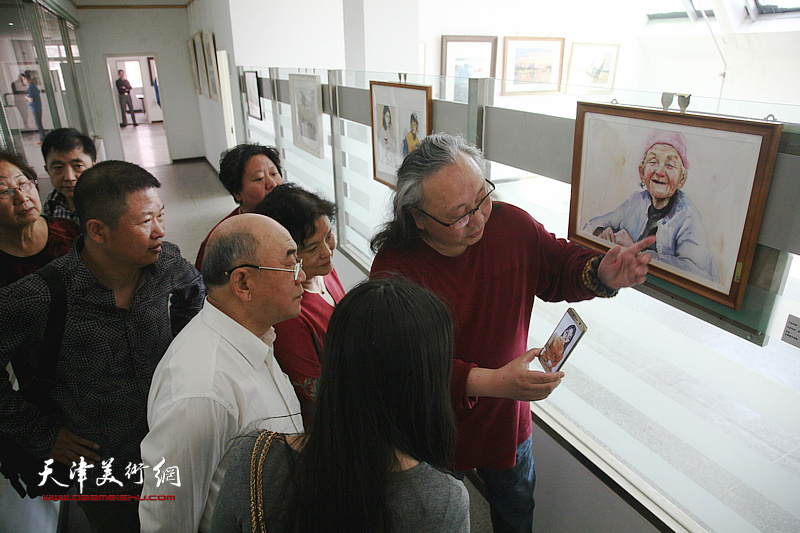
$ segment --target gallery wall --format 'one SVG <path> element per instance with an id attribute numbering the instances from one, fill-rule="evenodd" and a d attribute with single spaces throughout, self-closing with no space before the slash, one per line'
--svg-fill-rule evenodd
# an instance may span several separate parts
<path id="1" fill-rule="evenodd" d="M 493 2 L 490 10 L 481 0 L 459 0 L 457 9 L 451 0 L 426 2 L 420 13 L 420 39 L 426 42 L 426 74 L 438 74 L 440 66 L 440 40 L 442 34 L 499 36 L 497 78 L 503 77 L 503 36 L 562 37 L 566 39 L 564 69 L 567 69 L 572 42 L 621 44 L 616 83 L 617 88 L 659 93 L 663 91 L 682 92 L 717 98 L 722 89 L 722 98 L 800 104 L 800 72 L 797 53 L 800 48 L 800 16 L 776 20 L 747 21 L 741 2 L 726 0 L 713 0 L 711 4 L 718 16 L 709 23 L 714 37 L 705 21 L 692 22 L 687 19 L 649 22 L 646 14 L 663 7 L 663 3 L 643 1 L 573 2 L 567 11 L 562 4 L 500 0 Z M 724 82 L 721 75 L 725 69 L 721 54 L 728 66 Z"/>
<path id="2" fill-rule="evenodd" d="M 96 134 L 104 139 L 107 158 L 112 159 L 124 158 L 117 116 L 118 101 L 110 89 L 110 79 L 106 61 L 108 56 L 151 56 L 156 58 L 160 79 L 160 89 L 166 134 L 171 159 L 180 159 L 202 156 L 204 152 L 198 101 L 193 89 L 187 45 L 189 34 L 187 11 L 182 8 L 170 9 L 79 9 L 76 16 L 80 24 L 79 39 L 88 80 L 88 99 Z"/>
<path id="3" fill-rule="evenodd" d="M 232 22 L 231 7 L 240 3 L 223 0 L 197 0 L 188 7 L 189 37 L 198 32 L 214 34 L 216 51 L 224 50 L 228 57 L 229 68 L 227 73 L 235 100 L 232 106 L 235 128 L 235 136 L 238 142 L 244 142 L 244 120 L 241 106 L 238 100 L 238 90 L 239 84 L 236 65 L 241 64 L 236 57 L 237 50 L 242 50 L 235 43 L 234 35 L 237 35 Z M 222 105 L 226 104 L 211 99 L 204 95 L 196 95 L 192 89 L 192 93 L 198 101 L 203 134 L 203 155 L 218 172 L 220 155 L 228 148 L 226 138 Z M 268 34 L 262 17 L 256 40 L 262 42 L 254 46 L 263 46 L 264 37 Z M 184 42 L 183 48 L 188 48 Z"/>

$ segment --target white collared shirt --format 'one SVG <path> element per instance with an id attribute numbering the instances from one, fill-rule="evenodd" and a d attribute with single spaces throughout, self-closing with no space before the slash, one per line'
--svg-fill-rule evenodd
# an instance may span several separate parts
<path id="1" fill-rule="evenodd" d="M 142 460 L 145 465 L 143 497 L 154 495 L 175 495 L 175 501 L 140 501 L 139 512 L 142 532 L 166 531 L 208 531 L 216 499 L 228 462 L 227 454 L 237 435 L 258 429 L 267 429 L 290 434 L 303 432 L 299 402 L 290 382 L 274 358 L 272 345 L 275 335 L 273 328 L 259 338 L 205 300 L 202 311 L 175 338 L 156 369 L 150 389 L 147 408 L 149 432 L 141 444 Z M 180 488 L 169 478 L 159 485 L 153 468 L 163 460 L 161 475 L 167 467 L 178 466 Z"/>

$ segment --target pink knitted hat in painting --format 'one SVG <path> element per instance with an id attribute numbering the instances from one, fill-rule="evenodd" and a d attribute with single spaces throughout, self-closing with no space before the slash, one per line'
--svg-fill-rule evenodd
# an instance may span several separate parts
<path id="1" fill-rule="evenodd" d="M 681 158 L 684 168 L 688 169 L 689 165 L 686 152 L 686 141 L 684 136 L 680 133 L 661 130 L 654 130 L 651 134 L 646 142 L 643 155 L 643 160 L 646 156 L 648 151 L 656 144 L 666 144 L 672 146 L 678 153 Z"/>

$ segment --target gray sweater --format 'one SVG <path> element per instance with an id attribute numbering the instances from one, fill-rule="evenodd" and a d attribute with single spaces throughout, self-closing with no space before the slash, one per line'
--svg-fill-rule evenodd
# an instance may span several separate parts
<path id="1" fill-rule="evenodd" d="M 421 463 L 411 469 L 392 474 L 389 486 L 389 504 L 393 515 L 399 517 L 395 527 L 397 532 L 469 532 L 469 495 L 462 482 L 437 470 L 426 463 Z M 231 458 L 215 507 L 211 533 L 252 532 L 250 501 L 250 464 L 255 440 L 253 436 L 243 438 L 230 450 Z M 272 443 L 264 464 L 263 475 L 264 511 L 267 524 L 269 524 L 269 512 L 278 502 L 284 493 L 284 486 L 288 476 L 286 444 L 276 439 Z"/>

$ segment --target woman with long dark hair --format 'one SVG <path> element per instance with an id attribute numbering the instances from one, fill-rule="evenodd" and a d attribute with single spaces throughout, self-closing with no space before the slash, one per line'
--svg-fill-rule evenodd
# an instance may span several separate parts
<path id="1" fill-rule="evenodd" d="M 332 315 L 325 344 L 314 425 L 302 436 L 265 435 L 245 437 L 235 450 L 217 501 L 212 532 L 261 531 L 260 524 L 266 524 L 266 531 L 297 532 L 320 531 L 469 531 L 468 495 L 463 484 L 445 472 L 450 467 L 455 437 L 454 418 L 448 395 L 452 362 L 452 323 L 448 310 L 433 293 L 405 281 L 382 279 L 362 283 L 344 297 Z"/>

